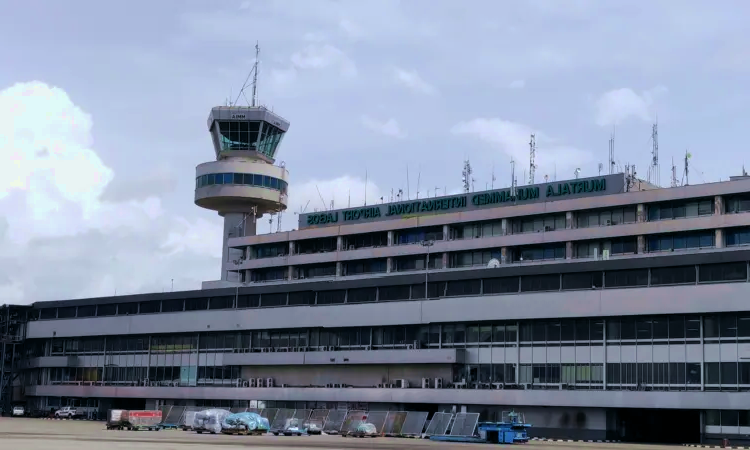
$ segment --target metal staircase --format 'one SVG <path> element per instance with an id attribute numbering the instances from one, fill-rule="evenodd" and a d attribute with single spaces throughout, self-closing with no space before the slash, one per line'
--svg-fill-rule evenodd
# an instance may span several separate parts
<path id="1" fill-rule="evenodd" d="M 14 382 L 20 374 L 21 352 L 25 336 L 28 306 L 12 305 L 1 305 L 0 310 L 0 412 L 9 414 L 12 407 Z"/>

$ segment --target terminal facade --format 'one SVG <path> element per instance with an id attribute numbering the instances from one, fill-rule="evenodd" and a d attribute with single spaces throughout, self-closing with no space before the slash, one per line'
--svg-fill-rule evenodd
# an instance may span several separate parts
<path id="1" fill-rule="evenodd" d="M 18 383 L 29 408 L 48 408 L 72 404 L 88 408 L 151 407 L 162 404 L 235 407 L 362 408 L 373 410 L 465 411 L 482 413 L 482 420 L 494 420 L 503 409 L 523 410 L 536 436 L 691 443 L 750 434 L 750 206 L 750 179 L 660 189 L 616 175 L 522 187 L 524 191 L 499 190 L 300 215 L 298 231 L 228 237 L 221 280 L 205 283 L 203 290 L 35 303 L 28 308 Z"/>

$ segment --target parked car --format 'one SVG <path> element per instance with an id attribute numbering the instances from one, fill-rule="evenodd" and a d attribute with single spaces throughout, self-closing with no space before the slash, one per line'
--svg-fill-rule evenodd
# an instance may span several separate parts
<path id="1" fill-rule="evenodd" d="M 12 410 L 12 416 L 15 417 L 20 417 L 25 415 L 25 410 L 23 406 L 14 406 Z"/>
<path id="2" fill-rule="evenodd" d="M 78 414 L 76 408 L 72 407 L 67 407 L 67 406 L 60 409 L 55 412 L 55 418 L 64 418 L 68 419 L 76 417 Z"/>

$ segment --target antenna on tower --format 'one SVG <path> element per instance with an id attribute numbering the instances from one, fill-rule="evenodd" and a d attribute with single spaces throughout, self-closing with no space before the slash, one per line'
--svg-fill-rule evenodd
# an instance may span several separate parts
<path id="1" fill-rule="evenodd" d="M 494 189 L 494 182 L 496 179 L 494 169 L 494 164 L 492 165 L 491 180 L 491 189 Z"/>
<path id="2" fill-rule="evenodd" d="M 238 102 L 240 96 L 244 97 L 247 102 L 247 97 L 243 94 L 248 85 L 251 74 L 253 78 L 251 86 L 252 86 L 252 91 L 251 100 L 248 102 L 252 108 L 257 106 L 257 86 L 258 78 L 259 56 L 259 52 L 260 50 L 258 42 L 256 40 L 256 55 L 252 70 L 248 75 L 237 97 L 234 102 L 228 106 L 235 106 Z"/>
<path id="3" fill-rule="evenodd" d="M 530 156 L 529 179 L 529 184 L 532 185 L 534 184 L 535 168 L 536 168 L 535 161 L 536 144 L 535 143 L 535 134 L 532 133 L 530 139 Z"/>
<path id="4" fill-rule="evenodd" d="M 464 167 L 462 173 L 463 187 L 465 193 L 469 193 L 471 189 L 474 180 L 471 176 L 473 172 L 470 163 L 468 159 L 464 161 Z"/>
<path id="5" fill-rule="evenodd" d="M 604 164 L 600 163 L 599 162 L 598 167 L 599 176 L 601 176 L 602 168 L 603 170 L 603 165 Z"/>
<path id="6" fill-rule="evenodd" d="M 654 123 L 652 127 L 652 133 L 651 137 L 652 143 L 652 159 L 651 166 L 649 169 L 649 181 L 657 186 L 661 185 L 660 184 L 659 168 L 658 153 L 658 124 Z"/>
<path id="7" fill-rule="evenodd" d="M 684 181 L 683 185 L 685 186 L 689 185 L 689 159 L 690 159 L 692 155 L 686 150 L 685 156 L 684 159 L 684 170 L 683 177 Z"/>
<path id="8" fill-rule="evenodd" d="M 671 173 L 671 184 L 670 182 L 671 187 L 677 187 L 678 183 L 676 173 L 676 167 L 674 163 L 674 159 L 672 156 Z"/>
<path id="9" fill-rule="evenodd" d="M 511 158 L 511 163 L 510 161 L 511 167 L 511 197 L 515 197 L 516 193 L 516 189 L 517 181 L 515 174 L 515 162 L 513 158 Z"/>
<path id="10" fill-rule="evenodd" d="M 615 127 L 613 126 L 612 133 L 609 140 L 609 174 L 613 174 L 615 169 L 615 150 L 614 152 L 615 146 Z"/>

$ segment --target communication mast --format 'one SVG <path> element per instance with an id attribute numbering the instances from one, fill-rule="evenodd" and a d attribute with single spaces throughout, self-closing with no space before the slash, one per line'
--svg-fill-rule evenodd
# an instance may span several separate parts
<path id="1" fill-rule="evenodd" d="M 471 176 L 473 172 L 469 161 L 467 158 L 464 163 L 464 167 L 462 173 L 463 185 L 465 193 L 469 193 L 473 184 L 473 180 Z"/>
<path id="2" fill-rule="evenodd" d="M 529 184 L 532 185 L 534 184 L 535 170 L 536 167 L 535 162 L 536 145 L 535 142 L 535 134 L 531 134 L 530 141 L 529 146 L 530 144 L 530 156 L 529 179 Z"/>
<path id="3" fill-rule="evenodd" d="M 677 187 L 678 183 L 676 173 L 676 167 L 674 163 L 674 159 L 672 156 L 671 175 L 671 187 Z"/>
<path id="4" fill-rule="evenodd" d="M 614 152 L 615 144 L 615 130 L 613 126 L 613 130 L 609 140 L 609 174 L 613 174 L 615 167 L 615 150 Z"/>
<path id="5" fill-rule="evenodd" d="M 684 184 L 685 186 L 689 185 L 689 159 L 690 159 L 692 155 L 686 150 L 685 156 L 684 159 L 684 174 L 683 172 Z"/>
<path id="6" fill-rule="evenodd" d="M 654 123 L 652 127 L 652 157 L 651 166 L 649 169 L 649 181 L 657 186 L 661 185 L 660 184 L 659 168 L 658 151 L 658 124 Z"/>
<path id="7" fill-rule="evenodd" d="M 515 197 L 516 191 L 517 180 L 515 174 L 515 162 L 513 158 L 511 158 L 511 197 Z"/>

